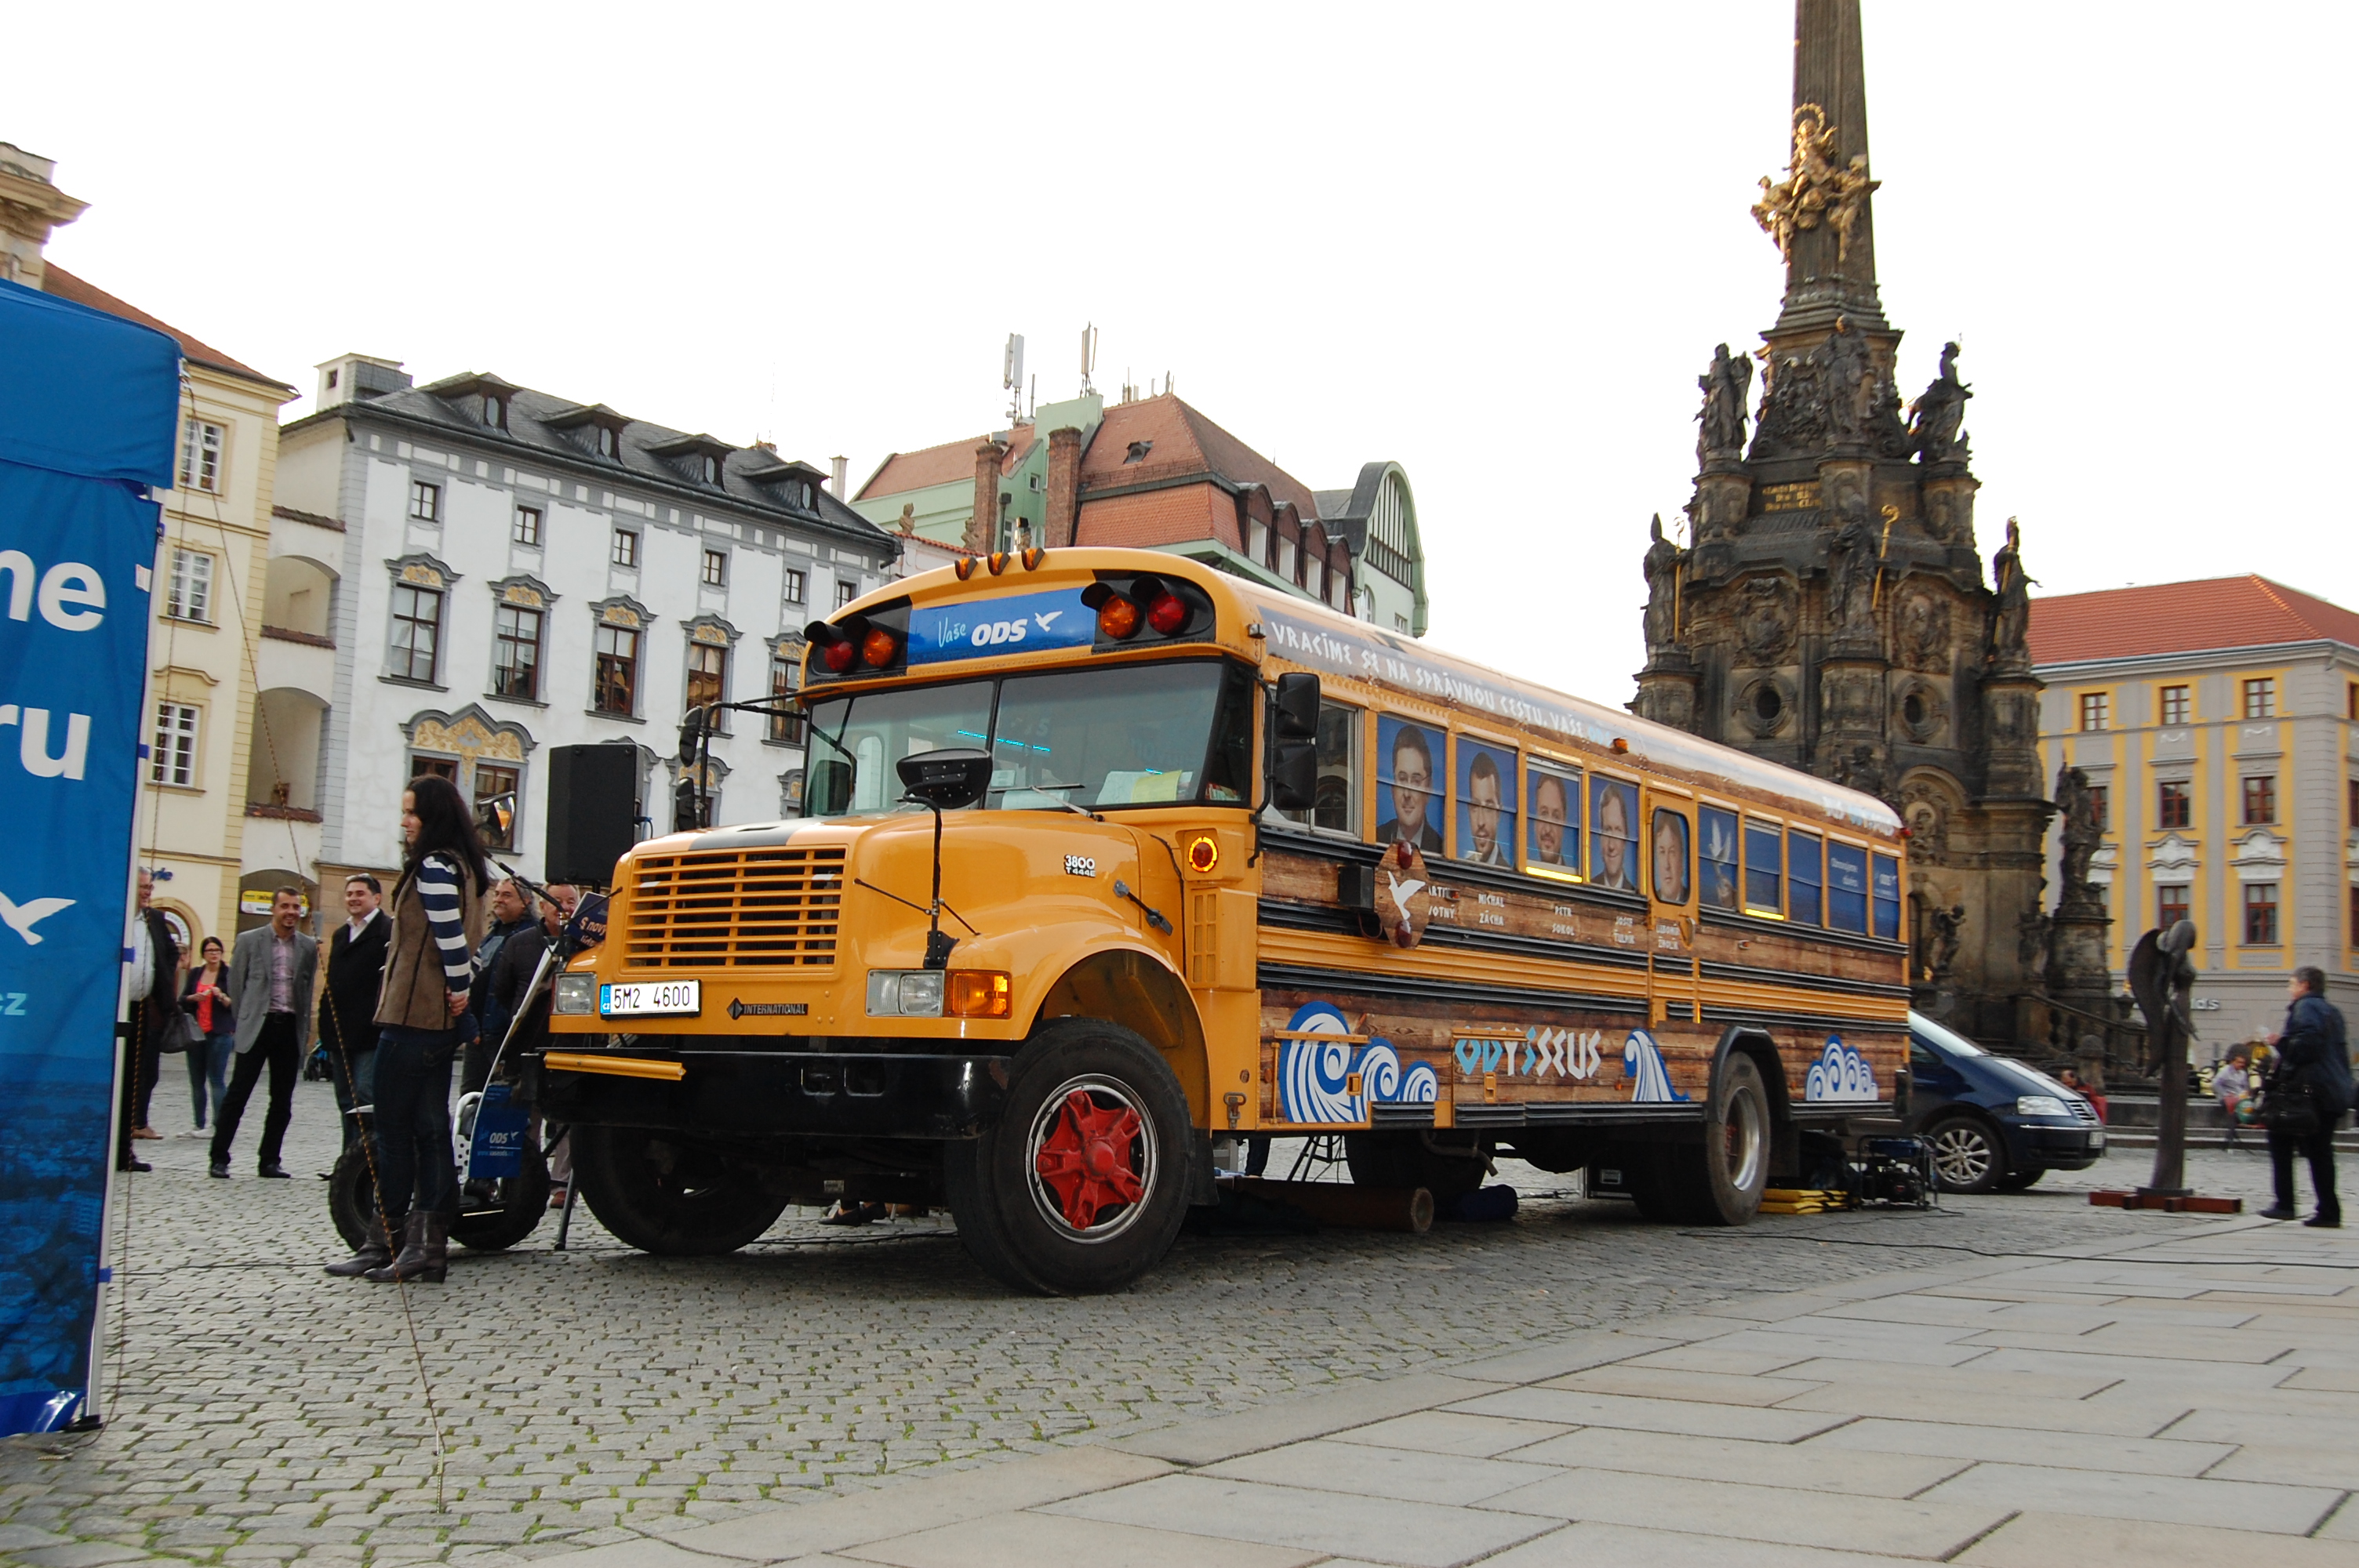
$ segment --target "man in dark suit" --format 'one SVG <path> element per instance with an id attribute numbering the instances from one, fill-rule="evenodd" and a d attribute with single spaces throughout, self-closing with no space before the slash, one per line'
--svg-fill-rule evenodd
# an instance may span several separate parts
<path id="1" fill-rule="evenodd" d="M 228 1091 L 216 1120 L 209 1173 L 215 1178 L 228 1178 L 230 1152 L 243 1113 L 266 1065 L 270 1074 L 270 1099 L 258 1154 L 259 1176 L 288 1178 L 280 1160 L 311 1008 L 318 967 L 318 944 L 313 937 L 298 930 L 303 894 L 291 885 L 275 891 L 270 925 L 238 935 L 224 979 L 236 1015 L 234 1066 Z"/>
<path id="2" fill-rule="evenodd" d="M 128 975 L 126 1023 L 123 1026 L 124 1070 L 121 1074 L 115 1167 L 120 1171 L 145 1172 L 151 1167 L 132 1156 L 134 1134 L 155 1137 L 147 1128 L 150 1102 L 159 1071 L 161 1051 L 171 1032 L 180 1028 L 178 999 L 182 957 L 170 925 L 162 913 L 150 907 L 155 878 L 147 868 L 137 872 L 137 906 L 125 943 Z"/>
<path id="3" fill-rule="evenodd" d="M 349 919 L 331 935 L 325 981 L 319 1011 L 320 1036 L 329 1054 L 331 1077 L 342 1121 L 343 1145 L 349 1148 L 359 1137 L 359 1123 L 351 1113 L 356 1104 L 367 1104 L 372 1093 L 372 1071 L 378 1032 L 374 1021 L 386 962 L 389 922 L 380 912 L 382 887 L 377 878 L 362 872 L 347 878 L 343 895 Z"/>
<path id="4" fill-rule="evenodd" d="M 1434 787 L 1437 775 L 1431 749 L 1421 729 L 1403 722 L 1396 730 L 1393 738 L 1391 795 L 1395 815 L 1378 824 L 1377 838 L 1381 843 L 1408 842 L 1429 854 L 1439 856 L 1442 847 L 1440 832 L 1432 818 L 1431 803 L 1439 792 Z"/>

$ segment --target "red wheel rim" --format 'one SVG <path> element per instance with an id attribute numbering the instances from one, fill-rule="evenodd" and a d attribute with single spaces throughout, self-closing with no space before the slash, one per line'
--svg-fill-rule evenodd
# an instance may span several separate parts
<path id="1" fill-rule="evenodd" d="M 1046 1100 L 1033 1123 L 1028 1166 L 1036 1206 L 1060 1230 L 1077 1238 L 1096 1242 L 1122 1231 L 1136 1218 L 1153 1183 L 1157 1161 L 1153 1130 L 1125 1086 L 1093 1076 L 1069 1082 Z"/>

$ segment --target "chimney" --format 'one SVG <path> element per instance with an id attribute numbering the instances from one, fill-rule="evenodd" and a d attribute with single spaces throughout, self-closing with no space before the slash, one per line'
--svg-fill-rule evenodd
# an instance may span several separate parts
<path id="1" fill-rule="evenodd" d="M 995 439 L 986 438 L 975 449 L 973 510 L 966 527 L 963 543 L 967 550 L 985 554 L 995 548 L 996 526 L 1000 513 L 999 498 L 1002 465 L 1006 449 Z"/>
<path id="2" fill-rule="evenodd" d="M 1071 546 L 1076 542 L 1079 480 L 1082 432 L 1077 427 L 1068 427 L 1052 431 L 1049 438 L 1046 505 L 1042 546 L 1052 549 Z"/>
<path id="3" fill-rule="evenodd" d="M 832 459 L 832 492 L 837 500 L 848 503 L 848 457 L 838 455 Z"/>
<path id="4" fill-rule="evenodd" d="M 88 205 L 59 190 L 52 181 L 54 162 L 0 141 L 0 278 L 38 290 L 44 287 L 44 249 L 53 229 L 74 222 Z"/>
<path id="5" fill-rule="evenodd" d="M 401 362 L 353 353 L 350 353 L 317 365 L 320 375 L 316 412 L 409 388 L 413 384 L 412 378 L 401 370 Z"/>

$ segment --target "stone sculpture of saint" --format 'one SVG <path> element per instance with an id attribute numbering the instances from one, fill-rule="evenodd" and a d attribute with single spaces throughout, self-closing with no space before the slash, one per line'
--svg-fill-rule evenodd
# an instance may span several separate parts
<path id="1" fill-rule="evenodd" d="M 2103 825 L 2098 818 L 2095 796 L 2082 769 L 2067 765 L 2059 772 L 2055 801 L 2062 846 L 2060 907 L 2070 908 L 2091 898 L 2090 867 L 2102 839 Z"/>
<path id="2" fill-rule="evenodd" d="M 1864 335 L 1845 317 L 1839 317 L 1834 330 L 1825 346 L 1827 411 L 1831 437 L 1837 441 L 1856 441 L 1865 437 L 1878 384 L 1878 374 L 1871 348 Z"/>
<path id="3" fill-rule="evenodd" d="M 1650 523 L 1651 543 L 1644 557 L 1643 568 L 1649 591 L 1643 620 L 1645 639 L 1650 651 L 1673 644 L 1677 639 L 1677 609 L 1678 578 L 1681 551 L 1665 535 L 1658 513 Z"/>
<path id="4" fill-rule="evenodd" d="M 1725 343 L 1717 346 L 1713 362 L 1698 384 L 1704 395 L 1698 449 L 1699 465 L 1716 454 L 1733 457 L 1742 451 L 1745 437 L 1745 413 L 1752 373 L 1751 360 L 1741 356 L 1732 357 Z"/>
<path id="5" fill-rule="evenodd" d="M 1964 402 L 1974 394 L 1958 376 L 1955 366 L 1960 346 L 1954 341 L 1943 345 L 1937 375 L 1911 408 L 1912 421 L 1909 430 L 1910 446 L 1928 464 L 1963 456 L 1965 444 L 1961 434 Z"/>
<path id="6" fill-rule="evenodd" d="M 1869 523 L 1864 502 L 1856 499 L 1844 508 L 1842 523 L 1832 541 L 1834 557 L 1830 582 L 1830 614 L 1838 634 L 1864 633 L 1872 629 L 1875 580 L 1878 566 L 1876 536 Z"/>
<path id="7" fill-rule="evenodd" d="M 2030 599 L 2028 589 L 2036 580 L 2027 577 L 2021 562 L 2019 524 L 2011 516 L 2006 526 L 2006 543 L 1993 557 L 1994 588 L 1997 601 L 1993 628 L 1993 658 L 1996 663 L 2020 662 L 2026 655 Z"/>

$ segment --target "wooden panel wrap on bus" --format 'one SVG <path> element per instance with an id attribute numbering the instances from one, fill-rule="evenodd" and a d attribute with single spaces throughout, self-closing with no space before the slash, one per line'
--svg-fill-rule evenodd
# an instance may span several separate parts
<path id="1" fill-rule="evenodd" d="M 883 687 L 1195 657 L 1318 674 L 1323 686 L 1322 754 L 1337 756 L 1317 810 L 1295 824 L 1220 795 L 1086 810 L 1010 809 L 951 812 L 943 832 L 942 893 L 957 915 L 952 966 L 1006 973 L 1012 1003 L 1005 1018 L 872 1017 L 864 999 L 868 970 L 916 968 L 923 950 L 932 821 L 907 809 L 679 834 L 637 846 L 619 871 L 607 945 L 573 964 L 608 982 L 701 978 L 699 1014 L 618 1021 L 560 1014 L 553 1027 L 573 1036 L 629 1028 L 636 1049 L 1013 1051 L 1042 1018 L 1083 1011 L 1136 1028 L 1172 1062 L 1197 1126 L 1219 1131 L 1352 1127 L 1495 1127 L 1701 1119 L 1716 1062 L 1738 1044 L 1760 1059 L 1780 1110 L 1806 1119 L 1887 1104 L 1906 1055 L 1905 858 L 1897 817 L 1872 797 L 1484 667 L 1186 559 L 1150 552 L 1075 549 L 897 582 L 832 618 L 957 608 L 957 638 L 881 675 L 806 674 L 804 706 Z M 1180 640 L 1000 636 L 993 627 L 1069 626 L 1052 608 L 1105 577 L 1143 573 L 1191 583 L 1213 607 L 1212 623 Z M 1419 903 L 1414 946 L 1387 940 L 1377 912 L 1397 898 Z M 1422 875 L 1378 860 L 1402 835 L 1420 840 Z M 1419 774 L 1442 819 L 1404 833 Z"/>

